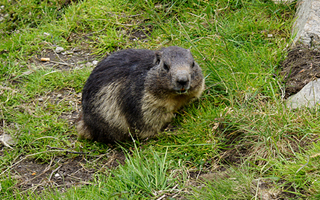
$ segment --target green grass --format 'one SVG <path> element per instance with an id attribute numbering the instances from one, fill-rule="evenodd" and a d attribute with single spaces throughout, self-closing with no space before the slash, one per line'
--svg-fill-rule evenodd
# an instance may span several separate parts
<path id="1" fill-rule="evenodd" d="M 141 199 L 160 198 L 163 194 L 174 193 L 172 194 L 179 192 L 176 186 L 181 185 L 178 181 L 178 178 L 183 179 L 182 172 L 183 174 L 183 169 L 176 169 L 182 166 L 174 164 L 172 161 L 167 161 L 167 151 L 162 155 L 156 152 L 151 148 L 146 150 L 147 154 L 144 152 L 138 150 L 134 151 L 134 156 L 131 156 L 128 152 L 126 155 L 127 159 L 124 165 L 120 165 L 118 169 L 111 171 L 107 176 L 97 175 L 91 185 L 87 187 L 78 188 L 74 188 L 65 193 L 61 194 L 58 191 L 44 195 L 49 199 L 110 199 L 114 198 L 127 199 Z"/>
<path id="2" fill-rule="evenodd" d="M 275 4 L 270 1 L 231 0 L 227 1 L 186 0 L 182 1 L 130 0 L 112 1 L 92 0 L 76 1 L 70 4 L 64 4 L 68 1 L 27 1 L 23 0 L 11 3 L 7 1 L 0 2 L 0 16 L 4 17 L 0 24 L 1 41 L 0 46 L 0 132 L 11 135 L 18 143 L 11 148 L 3 146 L 0 153 L 0 193 L 1 199 L 23 199 L 28 197 L 50 199 L 149 199 L 185 197 L 192 199 L 246 199 L 257 198 L 264 194 L 257 181 L 267 184 L 267 191 L 277 191 L 278 197 L 316 199 L 320 196 L 318 143 L 319 133 L 319 119 L 317 111 L 307 110 L 289 111 L 283 104 L 281 97 L 282 77 L 275 77 L 280 63 L 285 57 L 287 44 L 291 41 L 290 35 L 296 4 Z M 48 147 L 55 147 L 78 152 L 88 152 L 93 156 L 99 156 L 110 150 L 109 146 L 99 143 L 76 139 L 76 129 L 63 116 L 76 111 L 82 88 L 92 69 L 86 65 L 66 70 L 44 66 L 35 61 L 44 50 L 54 50 L 57 45 L 69 50 L 76 48 L 89 51 L 98 60 L 107 54 L 119 49 L 130 48 L 158 49 L 169 45 L 177 45 L 186 48 L 190 48 L 195 58 L 202 68 L 206 79 L 206 89 L 201 99 L 181 110 L 173 123 L 175 131 L 162 133 L 156 138 L 138 142 L 136 147 L 131 142 L 122 144 L 128 151 L 125 163 L 106 172 L 97 170 L 93 180 L 87 186 L 73 187 L 63 193 L 54 188 L 37 195 L 30 190 L 24 192 L 15 186 L 19 182 L 9 172 L 20 159 L 35 159 L 40 163 L 49 163 L 56 157 L 65 156 L 65 151 L 54 151 Z M 213 173 L 211 179 L 199 181 L 189 175 L 194 172 Z M 133 38 L 138 31 L 145 34 L 144 38 Z M 59 98 L 59 94 L 67 94 L 68 98 Z M 71 154 L 70 159 L 79 156 Z"/>
<path id="3" fill-rule="evenodd" d="M 190 199 L 205 199 L 210 200 L 214 199 L 214 200 L 223 198 L 226 199 L 255 199 L 254 188 L 254 184 L 256 180 L 254 179 L 255 173 L 249 173 L 243 169 L 234 169 L 230 168 L 226 173 L 222 172 L 211 177 L 207 177 L 207 180 L 202 182 L 203 186 L 198 189 L 194 189 L 194 192 Z"/>

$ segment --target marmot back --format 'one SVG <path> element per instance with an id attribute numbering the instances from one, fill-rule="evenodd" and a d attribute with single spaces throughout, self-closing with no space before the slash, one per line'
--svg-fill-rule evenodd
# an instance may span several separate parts
<path id="1" fill-rule="evenodd" d="M 83 89 L 82 96 L 82 111 L 77 126 L 78 133 L 80 138 L 96 140 L 102 142 L 109 143 L 126 140 L 130 138 L 130 133 L 134 136 L 140 138 L 146 138 L 154 136 L 159 132 L 172 120 L 174 113 L 182 106 L 194 99 L 199 98 L 204 89 L 204 80 L 201 69 L 194 60 L 189 50 L 178 47 L 169 47 L 158 51 L 145 50 L 141 49 L 129 49 L 116 52 L 100 62 L 90 75 Z"/>

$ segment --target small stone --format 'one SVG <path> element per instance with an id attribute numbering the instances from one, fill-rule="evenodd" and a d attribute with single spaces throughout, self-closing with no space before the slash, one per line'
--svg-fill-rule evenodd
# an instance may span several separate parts
<path id="1" fill-rule="evenodd" d="M 55 49 L 56 53 L 60 53 L 65 50 L 64 49 L 63 47 L 58 47 L 60 46 L 56 47 L 56 51 Z"/>
<path id="2" fill-rule="evenodd" d="M 93 65 L 97 65 L 98 63 L 98 61 L 93 61 L 93 63 L 92 61 Z"/>
<path id="3" fill-rule="evenodd" d="M 11 146 L 17 145 L 16 144 L 16 143 L 10 135 L 6 134 L 2 134 L 1 136 L 0 134 L 0 142 L 4 145 L 10 148 L 12 148 Z"/>
<path id="4" fill-rule="evenodd" d="M 268 34 L 267 37 L 269 38 L 273 37 L 273 34 Z"/>

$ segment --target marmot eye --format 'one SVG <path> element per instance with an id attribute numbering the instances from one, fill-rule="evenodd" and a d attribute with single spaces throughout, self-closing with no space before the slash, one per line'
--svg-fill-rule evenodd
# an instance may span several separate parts
<path id="1" fill-rule="evenodd" d="M 170 67 L 166 64 L 164 62 L 164 66 L 163 66 L 166 71 L 169 71 Z"/>
<path id="2" fill-rule="evenodd" d="M 159 65 L 160 61 L 161 60 L 157 58 L 155 64 L 155 65 Z"/>
<path id="3" fill-rule="evenodd" d="M 195 62 L 193 62 L 191 67 L 193 68 L 195 66 Z"/>

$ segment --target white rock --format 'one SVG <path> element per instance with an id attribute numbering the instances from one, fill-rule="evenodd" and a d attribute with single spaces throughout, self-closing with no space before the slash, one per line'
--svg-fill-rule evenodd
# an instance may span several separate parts
<path id="1" fill-rule="evenodd" d="M 93 61 L 93 63 L 92 61 L 93 65 L 97 65 L 98 63 L 98 61 Z"/>
<path id="2" fill-rule="evenodd" d="M 311 108 L 315 106 L 316 105 L 320 105 L 320 79 L 318 79 L 311 82 L 310 82 L 301 89 L 297 94 L 293 95 L 287 99 L 286 103 L 287 107 L 294 109 L 302 107 L 307 107 Z"/>
<path id="3" fill-rule="evenodd" d="M 297 4 L 299 6 L 298 10 L 296 14 L 296 20 L 294 24 L 292 33 L 295 38 L 294 37 L 293 43 L 294 45 L 301 42 L 302 44 L 310 46 L 320 47 L 320 0 L 299 0 Z"/>
<path id="4" fill-rule="evenodd" d="M 58 47 L 60 46 L 56 47 L 56 51 L 55 49 L 56 53 L 60 53 L 65 50 L 64 49 L 63 47 Z"/>
<path id="5" fill-rule="evenodd" d="M 2 134 L 1 136 L 0 134 L 0 141 L 4 146 L 8 146 L 6 147 L 12 148 L 11 146 L 17 145 L 16 144 L 16 143 L 10 135 L 6 134 Z"/>

